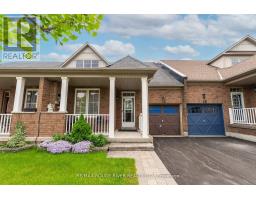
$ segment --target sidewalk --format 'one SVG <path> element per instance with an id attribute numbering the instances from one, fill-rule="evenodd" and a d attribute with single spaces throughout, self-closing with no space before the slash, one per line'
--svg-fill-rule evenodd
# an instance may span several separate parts
<path id="1" fill-rule="evenodd" d="M 154 151 L 110 151 L 108 154 L 109 157 L 113 157 L 134 158 L 136 163 L 137 172 L 140 186 L 141 185 L 177 185 L 177 183 L 176 182 L 157 155 Z"/>

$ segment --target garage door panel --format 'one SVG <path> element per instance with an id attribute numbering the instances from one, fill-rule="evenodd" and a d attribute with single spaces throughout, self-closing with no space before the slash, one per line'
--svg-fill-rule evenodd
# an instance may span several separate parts
<path id="1" fill-rule="evenodd" d="M 167 105 L 154 105 L 149 107 L 149 118 L 150 134 L 153 135 L 179 135 L 180 133 L 180 123 L 179 110 L 179 106 Z"/>
<path id="2" fill-rule="evenodd" d="M 220 105 L 206 104 L 199 104 L 195 105 L 188 105 L 188 129 L 189 135 L 224 135 L 225 133 L 223 115 L 222 106 Z"/>

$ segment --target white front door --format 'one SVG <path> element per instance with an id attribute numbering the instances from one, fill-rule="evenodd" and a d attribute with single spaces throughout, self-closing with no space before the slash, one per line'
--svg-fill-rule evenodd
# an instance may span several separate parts
<path id="1" fill-rule="evenodd" d="M 135 127 L 135 93 L 133 92 L 122 92 L 122 127 L 124 128 L 128 128 Z"/>

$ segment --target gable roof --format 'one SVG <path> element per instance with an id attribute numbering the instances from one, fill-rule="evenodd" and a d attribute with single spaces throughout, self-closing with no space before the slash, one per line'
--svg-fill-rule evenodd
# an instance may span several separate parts
<path id="1" fill-rule="evenodd" d="M 98 56 L 108 65 L 109 65 L 109 62 L 96 50 L 93 46 L 88 43 L 85 44 L 81 47 L 73 54 L 67 59 L 66 58 L 66 62 L 65 60 L 60 67 L 63 67 L 68 63 L 80 53 L 85 49 L 88 47 L 93 50 L 94 53 Z"/>
<path id="2" fill-rule="evenodd" d="M 242 38 L 237 42 L 232 45 L 223 51 L 219 54 L 209 61 L 206 63 L 209 65 L 213 62 L 219 58 L 224 54 L 231 50 L 233 48 L 241 43 L 246 40 L 250 40 L 252 42 L 256 44 L 256 39 L 253 37 L 249 35 L 246 36 Z"/>
<path id="3" fill-rule="evenodd" d="M 184 86 L 183 83 L 178 80 L 171 74 L 169 69 L 166 67 L 164 65 L 151 62 L 147 62 L 147 64 L 153 66 L 158 67 L 158 69 L 154 75 L 153 76 L 149 83 L 149 87 L 182 87 Z"/>
<path id="4" fill-rule="evenodd" d="M 151 68 L 155 68 L 155 66 L 150 66 L 143 62 L 129 55 L 128 56 L 124 56 L 126 57 L 119 59 L 121 60 L 118 60 L 112 64 L 107 67 L 111 68 L 126 69 L 136 69 Z"/>
<path id="5" fill-rule="evenodd" d="M 207 65 L 207 61 L 199 60 L 162 60 L 162 62 L 168 65 L 172 68 L 173 68 L 179 72 L 183 73 L 182 74 L 186 75 L 188 81 L 221 81 L 221 78 L 218 72 L 216 67 L 213 67 L 209 65 Z"/>
<path id="6" fill-rule="evenodd" d="M 218 69 L 218 70 L 221 75 L 223 79 L 223 80 L 232 78 L 236 76 L 241 75 L 245 73 L 247 73 L 253 70 L 256 70 L 256 55 L 255 55 L 250 58 L 244 61 L 230 67 L 226 68 L 222 68 Z"/>

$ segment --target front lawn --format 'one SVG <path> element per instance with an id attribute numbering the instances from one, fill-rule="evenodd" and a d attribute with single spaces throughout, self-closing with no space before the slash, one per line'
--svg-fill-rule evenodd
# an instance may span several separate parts
<path id="1" fill-rule="evenodd" d="M 78 184 L 99 184 L 138 184 L 138 179 L 134 176 L 136 173 L 135 162 L 133 159 L 123 158 L 108 158 L 106 153 L 102 152 L 83 154 L 77 154 L 67 153 L 54 155 L 40 150 L 33 149 L 15 153 L 0 153 L 0 184 L 37 184 L 55 185 Z"/>

